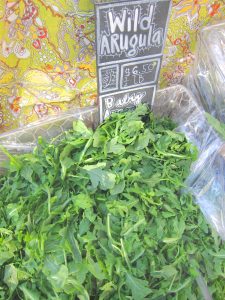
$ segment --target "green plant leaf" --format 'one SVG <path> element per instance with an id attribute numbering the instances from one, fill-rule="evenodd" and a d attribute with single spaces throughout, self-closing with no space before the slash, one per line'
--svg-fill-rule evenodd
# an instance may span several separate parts
<path id="1" fill-rule="evenodd" d="M 132 292 L 132 296 L 134 300 L 138 300 L 145 299 L 145 297 L 152 293 L 151 289 L 148 286 L 148 282 L 145 280 L 141 280 L 135 277 L 128 273 L 127 273 L 126 277 L 126 281 L 128 286 L 131 290 Z"/>
<path id="2" fill-rule="evenodd" d="M 209 123 L 218 134 L 224 139 L 225 139 L 225 124 L 222 123 L 211 115 L 209 113 L 205 113 L 206 117 L 206 118 Z"/>
<path id="3" fill-rule="evenodd" d="M 114 187 L 116 180 L 116 175 L 111 172 L 103 170 L 103 166 L 105 166 L 101 164 L 98 164 L 94 165 L 84 166 L 83 169 L 87 171 L 87 172 L 90 177 L 91 183 L 92 181 L 93 188 L 97 188 L 98 184 L 99 185 L 102 190 L 106 190 L 111 189 Z"/>
<path id="4" fill-rule="evenodd" d="M 3 280 L 5 284 L 7 284 L 8 287 L 11 292 L 13 292 L 16 288 L 18 284 L 17 271 L 13 264 L 9 264 L 11 265 L 6 265 L 5 268 L 4 274 L 4 278 Z"/>

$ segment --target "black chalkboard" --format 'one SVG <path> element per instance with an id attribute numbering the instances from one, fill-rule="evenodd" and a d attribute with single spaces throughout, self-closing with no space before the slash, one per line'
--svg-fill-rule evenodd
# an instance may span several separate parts
<path id="1" fill-rule="evenodd" d="M 100 119 L 104 120 L 110 113 L 133 107 L 138 104 L 134 101 L 129 101 L 130 97 L 141 99 L 140 101 L 150 103 L 153 101 L 162 61 L 162 53 L 164 46 L 170 8 L 171 4 L 171 0 L 138 0 L 136 1 L 115 1 L 104 3 L 96 3 L 96 39 L 98 82 L 100 113 Z M 118 106 L 118 101 L 122 103 Z"/>

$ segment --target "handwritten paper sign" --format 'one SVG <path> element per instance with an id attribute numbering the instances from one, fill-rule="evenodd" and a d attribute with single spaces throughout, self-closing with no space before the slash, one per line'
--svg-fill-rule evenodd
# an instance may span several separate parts
<path id="1" fill-rule="evenodd" d="M 101 122 L 112 113 L 137 106 L 141 102 L 151 103 L 154 98 L 162 60 L 162 55 L 165 39 L 168 20 L 168 16 L 171 4 L 171 0 L 139 0 L 135 1 L 126 1 L 96 2 L 96 40 L 98 80 L 100 115 Z"/>

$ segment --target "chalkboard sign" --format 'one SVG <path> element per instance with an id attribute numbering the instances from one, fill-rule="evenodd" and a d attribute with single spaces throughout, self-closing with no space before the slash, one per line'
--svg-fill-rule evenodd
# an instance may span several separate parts
<path id="1" fill-rule="evenodd" d="M 96 44 L 99 100 L 101 122 L 113 112 L 135 107 L 137 105 L 142 102 L 151 103 L 154 98 L 162 60 L 162 54 L 164 46 L 170 8 L 171 4 L 171 0 L 150 0 L 118 1 L 114 1 L 108 2 L 96 1 Z"/>

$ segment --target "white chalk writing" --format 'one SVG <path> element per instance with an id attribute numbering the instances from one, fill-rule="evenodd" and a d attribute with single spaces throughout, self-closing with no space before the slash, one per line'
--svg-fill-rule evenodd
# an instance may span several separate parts
<path id="1" fill-rule="evenodd" d="M 142 15 L 142 11 L 140 6 L 134 7 L 134 9 L 123 8 L 121 13 L 116 13 L 113 9 L 109 9 L 106 14 L 108 27 L 109 28 L 108 32 L 104 31 L 101 33 L 100 50 L 100 56 L 109 55 L 118 55 L 126 51 L 126 57 L 135 57 L 138 53 L 139 49 L 146 48 L 150 48 L 153 46 L 159 47 L 162 46 L 164 36 L 164 32 L 163 28 L 155 28 L 155 25 L 153 21 L 154 13 L 156 5 L 155 7 L 155 3 L 149 4 L 149 8 L 148 15 Z"/>

